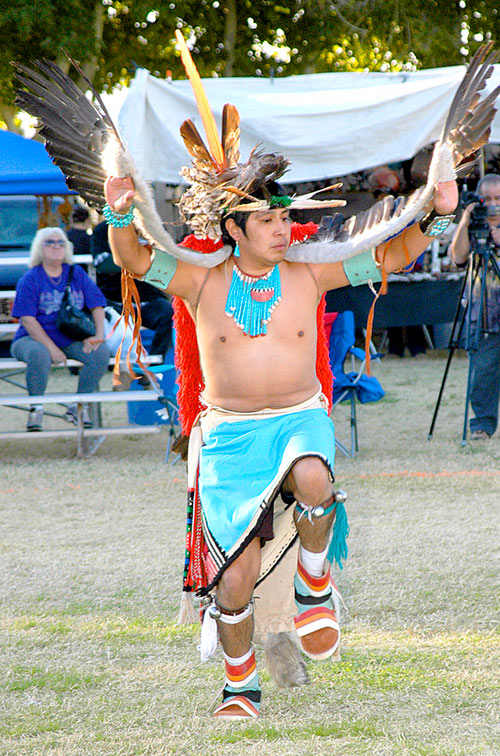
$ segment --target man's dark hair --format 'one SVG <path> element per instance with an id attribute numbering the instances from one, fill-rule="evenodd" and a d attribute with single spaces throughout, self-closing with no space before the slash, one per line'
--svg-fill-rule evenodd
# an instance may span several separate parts
<path id="1" fill-rule="evenodd" d="M 246 237 L 246 224 L 250 213 L 238 211 L 237 212 L 229 213 L 223 216 L 221 222 L 222 240 L 224 244 L 227 244 L 234 248 L 236 243 L 226 228 L 226 220 L 232 218 L 236 224 L 243 232 Z M 270 181 L 254 192 L 250 192 L 255 199 L 268 199 L 269 195 L 279 197 L 288 195 L 286 191 L 277 181 Z M 242 204 L 246 201 L 243 200 Z"/>
<path id="2" fill-rule="evenodd" d="M 89 211 L 85 208 L 79 205 L 75 205 L 71 216 L 72 222 L 77 223 L 82 223 L 86 221 L 89 217 Z"/>

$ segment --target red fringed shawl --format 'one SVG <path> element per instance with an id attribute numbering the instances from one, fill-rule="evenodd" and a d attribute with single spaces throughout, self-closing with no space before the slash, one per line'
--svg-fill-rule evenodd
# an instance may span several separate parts
<path id="1" fill-rule="evenodd" d="M 176 333 L 175 354 L 175 364 L 179 372 L 179 380 L 178 402 L 183 435 L 188 435 L 197 416 L 202 409 L 200 398 L 204 388 L 204 383 L 200 364 L 195 325 L 183 301 L 177 297 L 173 297 L 174 325 Z M 317 346 L 316 372 L 324 393 L 331 408 L 333 377 L 330 367 L 328 344 L 324 326 L 324 316 L 326 303 L 324 294 L 318 306 L 317 315 L 317 327 L 318 331 Z M 211 253 L 222 246 L 222 241 L 214 242 L 209 239 L 198 239 L 193 235 L 189 235 L 181 242 L 181 246 L 205 253 Z M 304 224 L 292 223 L 291 243 L 298 243 L 315 234 L 318 228 L 314 222 Z"/>

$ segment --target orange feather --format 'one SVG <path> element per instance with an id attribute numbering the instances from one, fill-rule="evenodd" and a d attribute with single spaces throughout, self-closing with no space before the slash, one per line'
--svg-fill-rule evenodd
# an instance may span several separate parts
<path id="1" fill-rule="evenodd" d="M 225 162 L 225 156 L 217 131 L 215 120 L 202 85 L 200 76 L 181 32 L 178 28 L 175 33 L 180 49 L 182 62 L 184 66 L 192 87 L 203 123 L 210 152 L 218 170 L 222 170 L 226 167 Z"/>

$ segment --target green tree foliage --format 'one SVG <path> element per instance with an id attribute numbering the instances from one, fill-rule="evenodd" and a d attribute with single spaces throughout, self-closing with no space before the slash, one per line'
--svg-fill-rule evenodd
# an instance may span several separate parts
<path id="1" fill-rule="evenodd" d="M 500 38 L 499 18 L 495 0 L 285 0 L 164 0 L 155 4 L 149 0 L 0 0 L 0 95 L 4 118 L 13 101 L 13 81 L 10 59 L 26 63 L 44 56 L 62 63 L 61 46 L 79 60 L 99 92 L 130 82 L 136 66 L 145 67 L 155 75 L 165 77 L 169 70 L 175 78 L 185 76 L 175 44 L 174 29 L 181 28 L 202 76 L 274 76 L 330 71 L 396 70 L 459 64 L 466 61 L 482 41 L 491 36 Z"/>
<path id="2" fill-rule="evenodd" d="M 61 45 L 71 54 L 88 65 L 88 73 L 93 76 L 99 33 L 99 21 L 102 14 L 101 0 L 90 2 L 82 0 L 0 0 L 0 1 L 0 116 L 10 128 L 15 128 L 13 103 L 15 82 L 13 78 L 13 71 L 10 61 L 16 61 L 24 63 L 38 59 L 46 58 L 60 62 L 63 67 L 68 65 L 60 51 Z"/>

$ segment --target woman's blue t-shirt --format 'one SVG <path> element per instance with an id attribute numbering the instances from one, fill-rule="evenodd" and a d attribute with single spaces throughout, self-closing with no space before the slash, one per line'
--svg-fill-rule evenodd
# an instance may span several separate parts
<path id="1" fill-rule="evenodd" d="M 27 271 L 18 282 L 16 288 L 16 295 L 11 315 L 16 318 L 27 316 L 35 317 L 47 334 L 59 348 L 63 348 L 71 344 L 71 339 L 61 333 L 56 327 L 56 323 L 69 273 L 70 268 L 69 264 L 64 264 L 61 279 L 56 285 L 40 264 Z M 74 265 L 74 271 L 70 286 L 71 290 L 71 303 L 79 309 L 99 307 L 106 307 L 106 299 L 98 287 L 80 266 Z M 15 335 L 14 341 L 29 334 L 21 323 Z"/>

